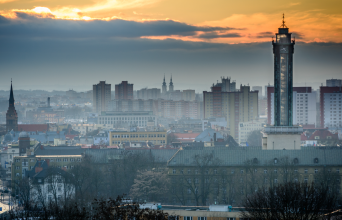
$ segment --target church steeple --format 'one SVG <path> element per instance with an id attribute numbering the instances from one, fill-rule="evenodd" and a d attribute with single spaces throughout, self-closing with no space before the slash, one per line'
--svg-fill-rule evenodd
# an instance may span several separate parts
<path id="1" fill-rule="evenodd" d="M 171 76 L 169 86 L 169 92 L 173 92 L 174 90 L 174 88 L 172 80 L 172 74 Z"/>
<path id="2" fill-rule="evenodd" d="M 12 80 L 11 81 L 11 87 L 10 92 L 9 105 L 15 106 L 14 105 L 14 97 L 13 93 Z"/>
<path id="3" fill-rule="evenodd" d="M 6 130 L 9 131 L 13 130 L 14 131 L 18 131 L 18 117 L 17 113 L 15 109 L 14 102 L 13 88 L 12 83 L 12 79 L 11 81 L 11 87 L 10 92 L 9 105 L 8 110 L 6 114 Z"/>
<path id="4" fill-rule="evenodd" d="M 165 75 L 164 73 L 164 77 L 162 85 L 162 93 L 166 93 L 167 91 L 167 87 L 165 79 Z"/>

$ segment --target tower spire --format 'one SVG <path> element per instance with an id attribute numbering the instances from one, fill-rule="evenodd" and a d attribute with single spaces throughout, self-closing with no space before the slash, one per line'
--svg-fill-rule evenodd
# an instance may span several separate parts
<path id="1" fill-rule="evenodd" d="M 287 28 L 287 26 L 285 24 L 285 17 L 283 12 L 283 18 L 281 28 Z"/>
<path id="2" fill-rule="evenodd" d="M 11 85 L 10 94 L 9 103 L 10 105 L 14 105 L 14 98 L 13 91 L 12 82 L 12 78 L 11 80 Z"/>

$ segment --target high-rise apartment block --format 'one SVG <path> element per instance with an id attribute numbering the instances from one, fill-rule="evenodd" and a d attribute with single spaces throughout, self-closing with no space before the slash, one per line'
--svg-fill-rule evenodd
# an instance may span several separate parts
<path id="1" fill-rule="evenodd" d="M 165 100 L 161 99 L 155 100 L 144 100 L 138 99 L 140 100 L 112 100 L 111 107 L 112 111 L 121 112 L 125 112 L 148 111 L 153 111 L 153 115 L 160 117 L 168 118 L 179 119 L 183 117 L 187 117 L 195 119 L 202 119 L 202 102 L 198 101 L 186 101 L 180 100 L 182 101 Z"/>
<path id="2" fill-rule="evenodd" d="M 320 87 L 320 98 L 321 126 L 331 128 L 342 128 L 342 88 L 340 87 Z"/>
<path id="3" fill-rule="evenodd" d="M 9 101 L 9 105 L 8 110 L 6 114 L 6 130 L 9 131 L 13 130 L 14 131 L 18 131 L 18 117 L 14 104 L 15 103 L 14 99 L 12 83 L 11 81 L 10 96 Z"/>
<path id="4" fill-rule="evenodd" d="M 115 99 L 133 99 L 133 84 L 129 84 L 128 81 L 123 81 L 119 84 L 115 85 Z"/>
<path id="5" fill-rule="evenodd" d="M 235 81 L 231 81 L 231 78 L 229 77 L 221 77 L 221 82 L 215 83 L 217 84 L 212 86 L 215 87 L 221 87 L 221 91 L 224 92 L 232 92 L 236 91 L 236 83 Z"/>
<path id="6" fill-rule="evenodd" d="M 95 85 L 93 85 L 93 111 L 96 112 L 106 111 L 109 110 L 110 106 L 111 98 L 111 84 L 106 84 L 106 82 L 104 81 L 100 81 L 100 83 Z"/>
<path id="7" fill-rule="evenodd" d="M 145 89 L 138 90 L 137 93 L 137 98 L 140 99 L 146 100 L 153 99 L 159 99 L 161 96 L 161 90 L 157 88 L 153 88 L 149 89 L 147 88 L 143 88 Z"/>
<path id="8" fill-rule="evenodd" d="M 259 98 L 263 96 L 262 91 L 262 86 L 254 86 L 253 85 L 252 90 L 260 92 L 258 93 L 259 97 Z"/>
<path id="9" fill-rule="evenodd" d="M 317 112 L 316 107 L 316 94 L 313 92 L 311 87 L 293 87 L 293 102 L 292 104 L 293 108 L 292 112 L 293 112 L 292 124 L 297 125 L 316 124 L 316 116 Z M 267 111 L 268 121 L 268 125 L 274 125 L 274 87 L 268 87 Z"/>
<path id="10" fill-rule="evenodd" d="M 195 101 L 196 97 L 195 90 L 187 89 L 189 90 L 183 90 L 182 95 L 182 100 L 187 101 Z"/>
<path id="11" fill-rule="evenodd" d="M 230 129 L 230 135 L 238 141 L 238 127 L 240 122 L 252 121 L 258 119 L 258 91 L 250 91 L 250 86 L 244 86 L 240 85 L 240 90 L 232 92 L 223 92 L 221 87 L 212 87 L 210 92 L 203 91 L 204 118 L 217 117 L 225 117 L 227 121 L 227 128 Z"/>
<path id="12" fill-rule="evenodd" d="M 340 79 L 327 79 L 326 82 L 326 86 L 329 87 L 341 87 L 342 85 L 342 80 Z"/>

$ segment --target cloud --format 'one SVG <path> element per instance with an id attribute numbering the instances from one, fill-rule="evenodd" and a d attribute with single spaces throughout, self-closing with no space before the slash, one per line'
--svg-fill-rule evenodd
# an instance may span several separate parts
<path id="1" fill-rule="evenodd" d="M 271 32 L 262 32 L 258 33 L 256 37 L 259 38 L 270 38 L 275 36 L 275 34 Z"/>
<path id="2" fill-rule="evenodd" d="M 200 38 L 208 39 L 223 38 L 238 38 L 243 37 L 238 33 L 231 33 L 223 34 L 219 34 L 216 32 L 209 32 L 207 33 L 201 34 L 197 37 Z"/>
<path id="3" fill-rule="evenodd" d="M 108 38 L 116 37 L 131 38 L 137 38 L 147 36 L 196 36 L 199 32 L 204 33 L 212 33 L 216 31 L 224 31 L 233 30 L 233 28 L 226 27 L 196 26 L 171 20 L 158 20 L 144 21 L 142 22 L 118 19 L 106 21 L 107 20 L 89 20 L 91 21 L 77 20 L 51 19 L 54 17 L 50 14 L 44 15 L 44 17 L 40 17 L 41 14 L 33 14 L 21 12 L 16 12 L 16 19 L 10 19 L 0 16 L 0 37 L 9 37 L 24 38 L 28 37 L 41 38 Z M 238 34 L 228 35 L 222 35 L 222 37 L 229 37 L 238 36 Z M 206 37 L 204 34 L 202 38 Z M 208 34 L 207 38 L 210 38 Z M 47 17 L 51 15 L 52 17 Z"/>

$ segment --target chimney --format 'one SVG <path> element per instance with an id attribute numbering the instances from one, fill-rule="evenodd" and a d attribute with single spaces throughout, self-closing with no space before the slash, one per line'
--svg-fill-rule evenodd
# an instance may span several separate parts
<path id="1" fill-rule="evenodd" d="M 218 141 L 216 139 L 216 133 L 214 133 L 214 142 Z"/>
<path id="2" fill-rule="evenodd" d="M 47 100 L 47 107 L 50 107 L 50 97 L 48 97 Z"/>

